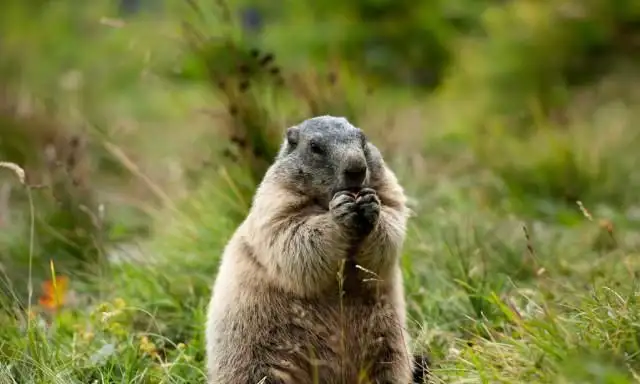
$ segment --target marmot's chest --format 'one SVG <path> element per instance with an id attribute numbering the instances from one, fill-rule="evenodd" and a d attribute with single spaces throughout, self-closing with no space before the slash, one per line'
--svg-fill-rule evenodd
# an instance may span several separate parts
<path id="1" fill-rule="evenodd" d="M 388 286 L 384 286 L 382 279 L 373 272 L 359 266 L 352 260 L 346 260 L 344 266 L 340 272 L 336 277 L 336 284 L 329 289 L 337 294 L 339 293 L 343 299 L 353 305 L 361 305 L 368 306 L 379 305 L 388 301 L 384 294 Z"/>
<path id="2" fill-rule="evenodd" d="M 278 339 L 288 341 L 289 348 L 281 349 L 279 356 L 302 366 L 310 363 L 309 354 L 312 350 L 313 364 L 308 369 L 317 371 L 320 377 L 328 383 L 351 383 L 355 380 L 361 370 L 388 360 L 392 356 L 401 356 L 405 354 L 401 327 L 397 313 L 391 305 L 383 301 L 370 305 L 353 298 L 345 297 L 341 304 L 335 301 L 317 302 L 294 301 L 290 303 L 288 314 L 284 314 L 274 322 L 271 335 L 279 334 Z M 343 378 L 337 382 L 327 378 Z"/>
<path id="3" fill-rule="evenodd" d="M 343 293 L 342 297 L 323 300 L 319 299 L 311 301 L 301 300 L 294 300 L 290 302 L 290 316 L 281 320 L 300 330 L 304 330 L 308 339 L 314 344 L 318 342 L 330 350 L 338 350 L 342 347 L 349 346 L 349 349 L 369 349 L 377 338 L 388 336 L 392 333 L 396 333 L 394 329 L 399 329 L 398 313 L 386 295 L 381 295 L 376 299 L 373 295 L 357 296 L 347 290 Z M 331 344 L 332 340 L 339 341 L 339 344 Z"/>

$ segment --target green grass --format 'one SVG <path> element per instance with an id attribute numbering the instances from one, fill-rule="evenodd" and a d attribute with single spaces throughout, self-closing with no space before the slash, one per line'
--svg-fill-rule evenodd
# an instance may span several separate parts
<path id="1" fill-rule="evenodd" d="M 0 161 L 16 162 L 27 171 L 27 185 L 20 184 L 11 169 L 0 168 L 0 383 L 204 383 L 204 317 L 222 249 L 249 207 L 256 183 L 276 150 L 282 129 L 308 116 L 327 113 L 350 117 L 378 144 L 408 192 L 413 210 L 402 260 L 413 349 L 430 354 L 435 383 L 632 383 L 640 381 L 640 307 L 637 302 L 640 271 L 639 138 L 635 124 L 640 118 L 637 60 L 619 36 L 633 33 L 634 2 L 591 2 L 582 9 L 561 9 L 522 0 L 506 4 L 491 3 L 421 6 L 409 20 L 424 27 L 396 29 L 415 38 L 406 48 L 382 31 L 377 35 L 400 52 L 387 70 L 398 72 L 423 65 L 424 56 L 413 56 L 415 40 L 436 41 L 446 60 L 437 63 L 440 88 L 426 91 L 370 77 L 354 47 L 371 37 L 366 26 L 359 30 L 347 15 L 378 9 L 365 1 L 341 8 L 342 16 L 325 22 L 333 28 L 328 36 L 311 10 L 299 5 L 282 12 L 282 20 L 267 29 L 263 39 L 240 33 L 219 9 L 235 10 L 240 1 L 200 9 L 170 5 L 160 13 L 127 19 L 122 27 L 99 20 L 114 13 L 111 2 L 75 9 L 64 2 L 51 2 L 35 17 L 24 3 L 14 1 L 0 19 L 0 121 Z M 52 274 L 69 278 L 66 301 L 55 312 L 38 303 Z M 606 64 L 589 74 L 592 49 L 607 55 Z M 57 166 L 48 163 L 47 144 L 55 142 Z M 433 21 L 432 12 L 442 12 L 458 22 Z M 391 27 L 403 19 L 404 7 L 386 21 Z M 570 11 L 583 15 L 567 23 L 558 22 Z M 269 52 L 275 56 L 268 64 L 259 64 Z M 84 145 L 71 145 L 78 136 Z"/>

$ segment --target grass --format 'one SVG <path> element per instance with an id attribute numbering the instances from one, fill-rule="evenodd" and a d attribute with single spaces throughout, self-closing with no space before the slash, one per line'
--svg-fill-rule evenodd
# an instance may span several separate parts
<path id="1" fill-rule="evenodd" d="M 205 383 L 203 333 L 206 308 L 222 248 L 249 207 L 253 190 L 277 148 L 281 129 L 309 116 L 326 113 L 350 117 L 379 145 L 407 191 L 413 212 L 402 259 L 413 348 L 431 355 L 434 383 L 632 383 L 640 381 L 640 309 L 637 298 L 640 270 L 640 213 L 635 191 L 640 187 L 637 122 L 639 101 L 637 62 L 617 38 L 634 14 L 633 2 L 620 2 L 610 13 L 597 1 L 579 10 L 585 17 L 566 24 L 558 22 L 566 10 L 519 0 L 509 5 L 482 3 L 490 10 L 474 19 L 472 30 L 483 27 L 485 34 L 467 36 L 430 19 L 429 29 L 449 51 L 439 88 L 427 91 L 377 80 L 374 88 L 365 72 L 355 70 L 362 58 L 344 59 L 339 48 L 350 49 L 360 41 L 323 39 L 322 27 L 300 6 L 289 9 L 262 39 L 237 31 L 230 17 L 243 2 L 218 3 L 216 7 L 166 8 L 163 13 L 119 20 L 107 3 L 79 9 L 54 1 L 36 18 L 14 1 L 0 45 L 4 52 L 0 74 L 0 356 L 0 383 Z M 565 71 L 585 68 L 591 42 L 584 33 L 598 41 L 616 40 L 610 62 L 582 82 L 571 82 Z M 339 18 L 327 22 L 338 32 L 355 25 Z M 69 19 L 86 28 L 87 36 L 69 31 Z M 561 51 L 577 60 L 539 53 Z M 523 23 L 522 34 L 507 33 Z M 366 36 L 366 30 L 353 34 L 355 40 Z M 307 60 L 318 64 L 310 71 Z"/>

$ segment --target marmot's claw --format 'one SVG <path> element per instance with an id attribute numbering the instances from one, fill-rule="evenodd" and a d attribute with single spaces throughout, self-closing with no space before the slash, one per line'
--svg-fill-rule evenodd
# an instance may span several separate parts
<path id="1" fill-rule="evenodd" d="M 345 195 L 349 196 L 354 199 L 355 199 L 357 195 L 353 192 L 348 190 L 339 190 L 333 195 L 332 200 L 334 200 L 341 196 Z"/>
<path id="2" fill-rule="evenodd" d="M 366 196 L 373 195 L 377 196 L 377 192 L 374 189 L 365 187 L 358 191 L 356 198 L 364 197 Z"/>
<path id="3" fill-rule="evenodd" d="M 330 210 L 332 211 L 345 205 L 350 203 L 355 205 L 356 197 L 355 195 L 347 191 L 340 191 L 335 194 L 330 202 Z"/>

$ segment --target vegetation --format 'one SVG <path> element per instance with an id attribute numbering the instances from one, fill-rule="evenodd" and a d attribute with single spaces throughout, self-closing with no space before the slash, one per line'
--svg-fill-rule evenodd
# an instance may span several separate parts
<path id="1" fill-rule="evenodd" d="M 176 1 L 142 5 L 137 13 L 124 12 L 112 1 L 6 1 L 0 13 L 0 334 L 0 383 L 204 383 L 203 332 L 206 308 L 222 247 L 249 207 L 254 189 L 277 149 L 284 128 L 315 114 L 348 116 L 378 144 L 410 195 L 413 214 L 403 258 L 413 348 L 431 354 L 435 383 L 631 383 L 640 381 L 640 307 L 637 302 L 640 271 L 640 151 L 640 133 L 634 123 L 640 120 L 640 8 L 635 0 L 606 1 L 456 0 L 421 2 L 360 0 L 353 2 L 285 1 L 276 6 L 255 0 Z M 261 26 L 247 16 L 257 8 L 263 17 Z"/>

